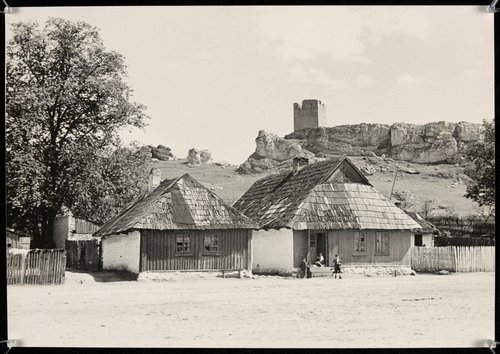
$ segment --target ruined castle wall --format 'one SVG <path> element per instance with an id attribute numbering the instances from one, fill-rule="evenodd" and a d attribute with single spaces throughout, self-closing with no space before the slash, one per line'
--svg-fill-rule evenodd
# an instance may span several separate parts
<path id="1" fill-rule="evenodd" d="M 303 100 L 301 105 L 297 103 L 294 103 L 294 131 L 307 128 L 316 128 L 320 126 L 326 126 L 326 112 L 325 105 L 318 100 Z"/>

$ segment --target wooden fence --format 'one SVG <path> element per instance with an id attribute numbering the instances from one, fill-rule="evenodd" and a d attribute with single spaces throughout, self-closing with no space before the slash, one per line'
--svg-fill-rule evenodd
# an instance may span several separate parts
<path id="1" fill-rule="evenodd" d="M 69 268 L 82 270 L 97 271 L 101 269 L 101 250 L 99 241 L 95 239 L 93 240 L 66 240 L 66 254 L 67 258 L 66 265 Z"/>
<path id="2" fill-rule="evenodd" d="M 7 284 L 60 284 L 64 282 L 65 266 L 66 266 L 65 251 L 61 249 L 36 249 L 25 252 L 13 253 L 11 252 L 7 254 Z"/>
<path id="3" fill-rule="evenodd" d="M 434 236 L 434 247 L 451 246 L 495 246 L 495 239 L 492 237 L 456 237 L 438 236 Z"/>
<path id="4" fill-rule="evenodd" d="M 491 218 L 486 220 L 475 217 L 429 217 L 425 219 L 435 225 L 441 232 L 448 231 L 453 237 L 462 236 L 477 237 L 485 235 L 495 235 L 495 218 Z"/>
<path id="5" fill-rule="evenodd" d="M 472 247 L 460 247 L 449 246 L 445 247 L 411 247 L 411 268 L 417 271 L 425 271 L 429 272 L 443 270 L 459 272 L 472 272 L 495 271 L 495 247 L 484 246 Z"/>

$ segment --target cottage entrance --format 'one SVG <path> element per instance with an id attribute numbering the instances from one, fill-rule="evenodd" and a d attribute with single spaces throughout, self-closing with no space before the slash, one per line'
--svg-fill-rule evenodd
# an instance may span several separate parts
<path id="1" fill-rule="evenodd" d="M 326 234 L 323 232 L 311 232 L 309 240 L 309 250 L 310 260 L 312 264 L 316 261 L 316 257 L 321 253 L 325 259 L 325 264 L 327 264 L 326 239 Z"/>

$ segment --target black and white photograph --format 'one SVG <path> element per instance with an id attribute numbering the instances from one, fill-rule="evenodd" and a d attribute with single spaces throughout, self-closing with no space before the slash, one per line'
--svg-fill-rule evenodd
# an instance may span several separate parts
<path id="1" fill-rule="evenodd" d="M 256 348 L 401 348 L 488 347 L 495 336 L 495 176 L 494 15 L 483 6 L 237 6 L 105 6 L 13 7 L 5 16 L 6 111 L 5 116 L 5 199 L 8 347 Z"/>

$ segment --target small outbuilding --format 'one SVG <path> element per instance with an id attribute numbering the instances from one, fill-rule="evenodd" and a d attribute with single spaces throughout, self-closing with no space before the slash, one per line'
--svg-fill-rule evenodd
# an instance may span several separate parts
<path id="1" fill-rule="evenodd" d="M 434 237 L 440 235 L 440 232 L 436 226 L 424 218 L 418 213 L 413 211 L 405 210 L 406 215 L 407 214 L 416 222 L 422 227 L 420 229 L 415 230 L 414 239 L 414 246 L 419 247 L 434 247 Z"/>
<path id="2" fill-rule="evenodd" d="M 19 249 L 25 249 L 29 250 L 32 239 L 32 236 L 26 233 L 10 228 L 6 228 L 6 248 L 8 249 L 12 248 Z"/>
<path id="3" fill-rule="evenodd" d="M 124 270 L 136 273 L 147 271 L 172 271 L 233 270 L 252 269 L 252 229 L 257 227 L 256 223 L 226 203 L 219 197 L 188 174 L 178 178 L 163 181 L 151 191 L 140 196 L 118 214 L 105 223 L 93 236 L 101 237 L 102 257 L 103 270 Z"/>
<path id="4" fill-rule="evenodd" d="M 259 224 L 259 230 L 253 232 L 253 253 L 254 267 L 287 272 L 294 271 L 305 257 L 312 263 L 321 252 L 324 256 L 326 265 L 331 265 L 335 256 L 340 255 L 344 266 L 370 266 L 374 265 L 395 266 L 410 266 L 410 248 L 414 242 L 414 230 L 421 229 L 420 225 L 373 187 L 364 175 L 349 158 L 344 157 L 309 164 L 302 158 L 294 160 L 293 170 L 267 176 L 255 182 L 245 194 L 233 206 Z"/>

